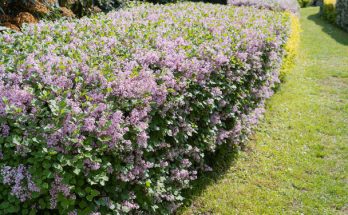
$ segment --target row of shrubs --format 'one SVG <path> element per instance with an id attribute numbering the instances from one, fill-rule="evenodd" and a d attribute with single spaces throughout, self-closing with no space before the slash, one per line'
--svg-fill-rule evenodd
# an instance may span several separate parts
<path id="1" fill-rule="evenodd" d="M 348 31 L 348 0 L 324 0 L 324 2 L 321 8 L 321 15 L 326 19 L 331 22 L 336 24 L 343 29 L 347 31 Z"/>
<path id="2" fill-rule="evenodd" d="M 298 18 L 291 13 L 257 9 L 252 7 L 237 7 L 197 3 L 181 3 L 166 5 L 143 5 L 93 17 L 69 21 L 44 22 L 23 26 L 23 33 L 9 33 L 1 35 L 0 40 L 0 213 L 33 214 L 41 213 L 80 214 L 119 214 L 130 213 L 165 214 L 174 212 L 182 201 L 181 191 L 189 187 L 191 181 L 210 168 L 206 163 L 206 155 L 213 152 L 223 144 L 238 146 L 244 141 L 264 111 L 265 100 L 273 94 L 273 88 L 279 81 L 279 76 L 282 66 L 292 64 L 299 33 Z"/>
<path id="3" fill-rule="evenodd" d="M 10 15 L 16 15 L 20 12 L 32 12 L 36 16 L 43 17 L 41 16 L 46 16 L 57 17 L 60 13 L 64 16 L 68 15 L 71 16 L 70 13 L 73 13 L 81 17 L 81 16 L 90 14 L 94 12 L 98 12 L 102 11 L 106 12 L 119 7 L 130 2 L 136 2 L 129 0 L 0 0 L 0 14 L 3 13 Z M 241 2 L 239 3 L 251 2 L 255 3 L 259 5 L 264 5 L 268 7 L 277 7 L 275 4 L 281 5 L 287 7 L 290 5 L 291 9 L 294 9 L 294 0 L 224 0 L 142 0 L 147 2 L 164 4 L 165 3 L 173 3 L 185 1 L 192 1 L 196 2 L 200 1 L 204 2 L 226 4 L 229 2 Z M 302 7 L 312 5 L 314 0 L 298 0 L 298 4 Z"/>
<path id="4" fill-rule="evenodd" d="M 18 31 L 20 31 L 21 26 L 25 23 L 37 23 L 39 20 L 44 19 L 52 20 L 59 19 L 63 17 L 81 17 L 87 15 L 91 15 L 100 12 L 108 12 L 115 9 L 128 6 L 133 5 L 137 2 L 147 1 L 147 2 L 163 4 L 168 3 L 173 3 L 185 1 L 192 1 L 196 2 L 199 1 L 212 3 L 256 6 L 259 7 L 265 7 L 269 9 L 298 11 L 297 6 L 305 7 L 311 5 L 316 4 L 317 0 L 298 0 L 299 5 L 293 0 L 262 0 L 264 1 L 256 0 L 143 0 L 139 1 L 135 0 L 134 1 L 130 0 L 0 0 L 0 30 L 2 30 L 3 26 Z"/>
<path id="5" fill-rule="evenodd" d="M 201 2 L 217 3 L 222 4 L 226 4 L 226 0 L 0 0 L 0 24 L 9 20 L 2 19 L 1 15 L 5 14 L 11 16 L 18 16 L 19 13 L 24 12 L 28 12 L 32 14 L 36 18 L 55 19 L 63 17 L 81 17 L 87 15 L 91 15 L 100 12 L 106 12 L 138 2 L 148 2 L 158 4 L 174 3 L 186 1 Z"/>

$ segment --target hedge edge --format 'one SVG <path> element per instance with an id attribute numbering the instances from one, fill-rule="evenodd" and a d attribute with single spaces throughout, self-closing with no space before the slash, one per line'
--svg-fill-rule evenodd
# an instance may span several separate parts
<path id="1" fill-rule="evenodd" d="M 287 74 L 290 73 L 296 62 L 296 58 L 298 54 L 299 50 L 300 36 L 301 31 L 300 22 L 298 17 L 292 13 L 287 12 L 290 18 L 290 34 L 285 46 L 285 55 L 284 55 L 282 64 L 280 72 L 280 78 L 281 80 L 285 80 Z"/>

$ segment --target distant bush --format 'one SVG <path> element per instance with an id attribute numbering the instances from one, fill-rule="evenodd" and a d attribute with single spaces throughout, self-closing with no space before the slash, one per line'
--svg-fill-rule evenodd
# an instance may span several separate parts
<path id="1" fill-rule="evenodd" d="M 348 32 L 348 0 L 337 0 L 336 7 L 336 21 L 337 25 L 341 27 L 343 29 Z"/>
<path id="2" fill-rule="evenodd" d="M 300 7 L 304 7 L 311 6 L 313 4 L 313 0 L 297 0 L 300 6 Z"/>
<path id="3" fill-rule="evenodd" d="M 348 0 L 324 0 L 323 4 L 321 8 L 321 15 L 327 20 L 335 24 L 345 30 L 348 31 Z"/>
<path id="4" fill-rule="evenodd" d="M 264 103 L 273 93 L 272 89 L 278 81 L 281 65 L 291 58 L 293 45 L 287 45 L 298 31 L 291 30 L 293 15 L 248 7 L 235 7 L 206 4 L 183 3 L 168 5 L 145 5 L 72 21 L 41 22 L 36 25 L 24 25 L 23 33 L 3 34 L 0 39 L 0 214 L 29 214 L 90 214 L 96 212 L 103 214 L 165 214 L 173 212 L 182 201 L 181 190 L 188 187 L 198 175 L 209 168 L 206 164 L 205 155 L 213 151 L 222 144 L 238 145 L 243 142 L 264 111 Z"/>
<path id="5" fill-rule="evenodd" d="M 59 5 L 70 9 L 79 17 L 102 11 L 107 12 L 120 6 L 122 2 L 122 0 L 59 0 Z"/>
<path id="6" fill-rule="evenodd" d="M 337 22 L 336 21 L 336 0 L 324 0 L 323 3 L 322 14 L 324 18 L 333 23 Z"/>
<path id="7" fill-rule="evenodd" d="M 122 4 L 122 0 L 48 0 L 50 1 L 44 0 L 0 0 L 0 14 L 3 13 L 9 15 L 16 15 L 21 12 L 29 12 L 38 17 L 48 17 L 57 16 L 54 13 L 60 9 L 72 11 L 76 16 L 80 17 L 85 15 L 89 15 L 94 13 L 103 11 L 107 12 L 118 7 Z"/>

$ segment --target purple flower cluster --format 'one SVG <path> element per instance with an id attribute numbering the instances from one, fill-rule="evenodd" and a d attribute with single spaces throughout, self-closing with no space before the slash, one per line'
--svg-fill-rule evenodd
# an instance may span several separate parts
<path id="1" fill-rule="evenodd" d="M 50 196 L 50 205 L 51 209 L 53 209 L 57 207 L 57 198 L 59 193 L 63 194 L 63 196 L 68 197 L 74 199 L 76 198 L 75 195 L 70 193 L 70 188 L 66 185 L 62 183 L 62 179 L 59 175 L 55 175 L 54 180 L 54 181 L 52 184 L 52 186 L 49 192 Z"/>
<path id="2" fill-rule="evenodd" d="M 19 198 L 23 208 L 33 205 L 39 210 L 57 209 L 63 213 L 142 213 L 156 214 L 173 212 L 182 201 L 181 190 L 189 187 L 191 181 L 196 179 L 200 172 L 212 170 L 206 164 L 205 155 L 215 151 L 220 144 L 241 144 L 262 115 L 265 100 L 272 95 L 274 85 L 279 82 L 278 76 L 284 54 L 284 46 L 289 36 L 289 14 L 250 7 L 239 7 L 198 3 L 181 3 L 173 5 L 143 5 L 76 21 L 42 22 L 24 27 L 22 33 L 7 34 L 0 39 L 0 148 L 2 155 L 0 161 L 2 182 L 0 189 Z M 0 198 L 0 202 L 9 201 L 4 193 Z"/>
<path id="3" fill-rule="evenodd" d="M 32 193 L 35 192 L 40 192 L 40 190 L 35 184 L 32 180 L 32 176 L 24 165 L 20 165 L 17 167 L 3 166 L 1 169 L 0 173 L 2 178 L 2 183 L 11 187 L 11 194 L 15 196 L 22 202 L 27 201 L 25 200 L 30 199 Z"/>

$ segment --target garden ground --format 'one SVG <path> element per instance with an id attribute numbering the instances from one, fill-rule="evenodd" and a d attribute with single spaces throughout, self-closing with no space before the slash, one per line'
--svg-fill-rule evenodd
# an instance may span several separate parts
<path id="1" fill-rule="evenodd" d="M 300 51 L 297 64 L 277 94 L 269 101 L 265 118 L 243 152 L 237 153 L 220 153 L 219 158 L 214 160 L 214 171 L 202 176 L 194 185 L 194 190 L 188 192 L 189 198 L 181 213 L 186 214 L 301 214 L 348 214 L 348 74 L 348 34 L 322 20 L 318 15 L 318 8 L 306 8 L 301 10 L 301 23 L 303 31 L 301 37 Z"/>

